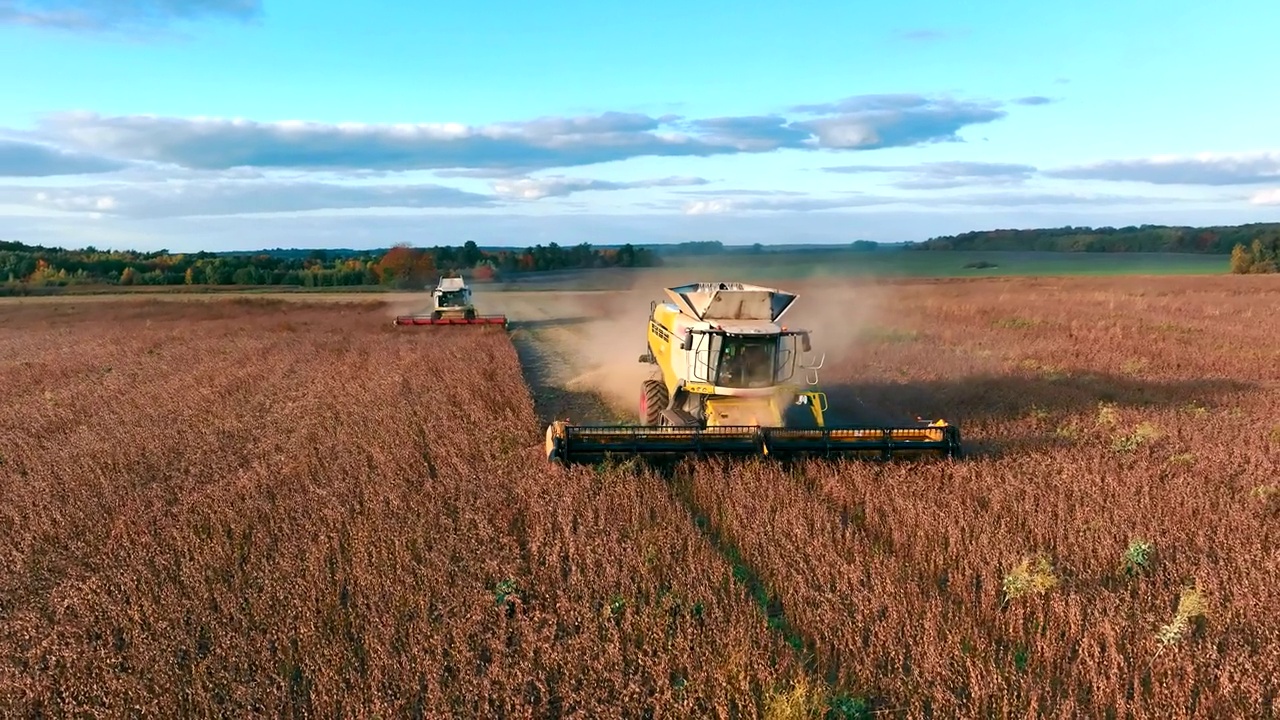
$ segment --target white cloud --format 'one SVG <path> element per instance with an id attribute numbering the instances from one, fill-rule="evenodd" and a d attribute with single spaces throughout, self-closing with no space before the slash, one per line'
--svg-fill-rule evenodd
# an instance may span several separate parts
<path id="1" fill-rule="evenodd" d="M 1255 193 L 1250 199 L 1250 203 L 1254 205 L 1280 205 L 1280 187 L 1274 189 L 1266 190 Z"/>
<path id="2" fill-rule="evenodd" d="M 897 181 L 891 185 L 904 189 L 943 189 L 974 185 L 1013 185 L 1020 184 L 1031 178 L 1036 171 L 1034 166 L 1023 164 L 948 161 L 909 165 L 885 166 L 862 165 L 840 166 L 823 168 L 826 172 L 847 174 L 870 173 L 896 173 L 908 175 L 907 179 Z"/>
<path id="3" fill-rule="evenodd" d="M 714 200 L 706 200 L 690 201 L 684 205 L 684 214 L 691 215 L 723 214 L 734 209 L 735 205 L 734 201 L 726 199 L 718 199 Z"/>
<path id="4" fill-rule="evenodd" d="M 616 112 L 584 117 L 549 117 L 476 126 L 455 123 L 373 124 L 289 121 L 269 122 L 220 118 L 179 118 L 142 115 L 113 117 L 86 112 L 57 113 L 46 117 L 40 122 L 40 136 L 65 145 L 115 157 L 174 164 L 194 169 L 258 168 L 475 171 L 492 170 L 520 171 L 589 165 L 640 157 L 701 157 L 785 150 L 864 150 L 958 141 L 958 132 L 968 126 L 996 121 L 1006 116 L 997 103 L 932 98 L 905 94 L 851 97 L 836 102 L 792 108 L 802 119 L 790 120 L 780 116 L 755 116 L 697 119 Z"/>
<path id="5" fill-rule="evenodd" d="M 694 177 L 675 177 L 625 182 L 616 182 L 592 179 L 551 176 L 553 177 L 533 178 L 527 177 L 497 180 L 491 183 L 492 190 L 500 197 L 523 200 L 537 200 L 549 197 L 564 197 L 578 192 L 635 189 L 661 187 L 690 186 L 708 184 L 706 179 Z"/>
<path id="6" fill-rule="evenodd" d="M 742 196 L 692 201 L 683 204 L 682 209 L 685 215 L 740 213 L 801 213 L 908 204 L 924 210 L 960 207 L 984 208 L 1048 207 L 1053 208 L 1064 208 L 1072 206 L 1112 206 L 1133 205 L 1140 206 L 1171 202 L 1185 204 L 1193 201 L 1186 199 L 1173 199 L 1128 195 L 1096 195 L 1057 193 L 992 193 L 973 193 L 956 196 L 906 197 L 852 193 L 835 197 Z"/>
<path id="7" fill-rule="evenodd" d="M 1243 153 L 1217 153 L 1207 152 L 1189 156 L 1163 155 L 1146 158 L 1104 161 L 1045 171 L 1044 175 L 1056 178 L 1139 182 L 1151 184 L 1171 184 L 1221 186 L 1275 182 L 1280 180 L 1280 151 L 1259 151 Z"/>
<path id="8" fill-rule="evenodd" d="M 493 198 L 437 185 L 353 185 L 299 181 L 240 181 L 220 180 L 138 184 L 117 184 L 72 188 L 46 188 L 36 192 L 21 188 L 3 188 L 1 197 L 16 201 L 26 200 L 40 208 L 70 212 L 95 212 L 133 218 L 153 218 L 295 212 L 338 209 L 487 207 L 493 204 Z"/>

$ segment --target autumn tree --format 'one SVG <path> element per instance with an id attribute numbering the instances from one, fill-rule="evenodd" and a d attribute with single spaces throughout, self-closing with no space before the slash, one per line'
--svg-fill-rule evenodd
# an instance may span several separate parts
<path id="1" fill-rule="evenodd" d="M 1250 273 L 1277 273 L 1277 263 L 1280 263 L 1280 237 L 1264 239 L 1260 237 L 1254 239 L 1250 253 L 1253 261 L 1250 269 Z"/>
<path id="2" fill-rule="evenodd" d="M 1244 245 L 1237 243 L 1233 249 L 1230 261 L 1230 272 L 1236 274 L 1248 274 L 1253 263 L 1253 259 L 1252 255 Z"/>
<path id="3" fill-rule="evenodd" d="M 495 267 L 489 263 L 482 262 L 476 266 L 473 272 L 473 277 L 475 280 L 486 281 L 492 280 L 496 274 Z"/>
<path id="4" fill-rule="evenodd" d="M 401 289 L 410 288 L 420 288 L 427 283 L 435 271 L 434 260 L 430 253 L 401 244 L 390 249 L 377 263 L 376 270 L 381 283 Z"/>
<path id="5" fill-rule="evenodd" d="M 1277 272 L 1280 267 L 1280 236 L 1255 238 L 1248 249 L 1241 243 L 1236 244 L 1231 254 L 1230 271 L 1236 274 L 1264 274 Z"/>

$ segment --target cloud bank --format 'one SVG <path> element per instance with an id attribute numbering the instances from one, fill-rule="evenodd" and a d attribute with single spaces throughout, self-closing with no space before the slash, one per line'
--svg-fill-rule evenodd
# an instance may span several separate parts
<path id="1" fill-rule="evenodd" d="M 92 212 L 130 218 L 161 218 L 299 212 L 318 210 L 390 208 L 480 208 L 494 205 L 494 199 L 488 196 L 437 185 L 351 185 L 296 181 L 196 181 L 177 183 L 119 184 L 74 188 L 5 188 L 1 197 L 16 201 L 26 201 L 40 208 L 70 212 Z"/>
<path id="2" fill-rule="evenodd" d="M 43 144 L 0 138 L 0 177 L 42 177 L 104 173 L 126 168 L 126 163 L 85 153 L 73 152 Z"/>
<path id="3" fill-rule="evenodd" d="M 1043 172 L 1046 176 L 1063 179 L 1121 181 L 1166 185 L 1171 184 L 1222 186 L 1256 184 L 1280 181 L 1280 152 L 1263 151 L 1259 152 L 1230 154 L 1218 153 L 1204 153 L 1191 156 L 1160 156 L 1149 158 L 1106 161 L 1063 168 Z"/>
<path id="4" fill-rule="evenodd" d="M 904 189 L 945 189 L 973 185 L 1007 185 L 1020 184 L 1031 178 L 1038 170 L 1034 166 L 1021 164 L 951 161 L 892 166 L 853 165 L 822 168 L 827 172 L 847 174 L 888 173 L 904 174 L 908 178 L 892 182 L 892 186 Z"/>
<path id="5" fill-rule="evenodd" d="M 832 197 L 773 197 L 743 194 L 702 200 L 687 201 L 680 207 L 685 215 L 750 214 L 776 212 L 802 213 L 896 205 L 918 205 L 926 209 L 959 207 L 970 208 L 997 208 L 1146 205 L 1171 202 L 1167 199 L 1128 195 L 1023 192 L 1019 193 L 971 193 L 959 196 L 935 197 L 922 201 L 918 198 L 900 196 L 853 193 Z M 1191 203 L 1189 198 L 1172 202 Z"/>
<path id="6" fill-rule="evenodd" d="M 920 212 L 972 213 L 974 208 L 1144 207 L 1192 200 L 1100 193 L 1087 186 L 1080 193 L 1032 184 L 1037 179 L 1136 181 L 1150 184 L 1243 185 L 1280 182 L 1280 152 L 1116 160 L 1045 170 L 1022 163 L 954 161 L 886 165 L 852 164 L 821 168 L 832 175 L 887 175 L 880 192 L 840 192 L 817 182 L 812 191 L 680 189 L 712 184 L 708 179 L 688 175 L 610 180 L 544 171 L 645 158 L 684 158 L 793 152 L 825 155 L 962 142 L 963 130 L 1006 118 L 1005 103 L 907 94 L 856 95 L 831 102 L 795 105 L 779 113 L 695 118 L 620 112 L 468 125 L 457 123 L 367 124 L 139 115 L 109 116 L 88 112 L 55 113 L 41 118 L 35 130 L 0 134 L 0 179 L 96 175 L 103 182 L 75 187 L 0 186 L 0 201 L 50 211 L 134 221 L 183 218 L 386 209 L 472 211 L 499 214 L 527 203 L 585 193 L 667 188 L 676 190 L 630 203 L 631 212 L 671 216 L 774 216 L 867 208 L 878 214 L 908 206 Z M 1259 209 L 1280 203 L 1274 189 L 1230 200 Z M 416 172 L 455 178 L 471 191 L 436 184 L 428 178 L 392 174 Z M 186 3 L 192 7 L 249 9 L 249 3 Z M 1011 106 L 1042 105 L 1051 99 L 1034 95 L 1009 101 Z M 963 188 L 990 192 L 931 193 Z"/>
<path id="7" fill-rule="evenodd" d="M 494 181 L 490 186 L 497 195 L 504 198 L 524 200 L 536 200 L 552 197 L 563 197 L 584 191 L 621 190 L 647 188 L 704 185 L 708 183 L 706 179 L 695 177 L 672 177 L 648 180 L 617 182 L 583 178 L 573 178 L 557 176 L 541 178 L 517 178 Z"/>
<path id="8" fill-rule="evenodd" d="M 866 150 L 960 141 L 959 132 L 969 126 L 994 122 L 1007 116 L 999 103 L 902 94 L 857 96 L 835 102 L 792 107 L 793 118 L 770 115 L 695 119 L 616 112 L 584 117 L 554 117 L 479 125 L 452 123 L 378 124 L 161 117 L 148 115 L 108 116 L 87 112 L 57 113 L 41 119 L 38 132 L 42 138 L 77 149 L 123 159 L 168 163 L 191 169 L 213 170 L 235 168 L 334 170 L 425 170 L 530 172 L 550 168 L 584 166 L 643 157 L 699 157 L 780 151 Z"/>

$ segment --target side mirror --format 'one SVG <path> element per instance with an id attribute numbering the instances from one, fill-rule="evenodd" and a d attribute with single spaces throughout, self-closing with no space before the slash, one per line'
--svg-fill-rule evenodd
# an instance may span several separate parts
<path id="1" fill-rule="evenodd" d="M 693 347 L 693 333 L 685 334 L 682 344 L 682 349 L 685 351 L 690 351 Z"/>
<path id="2" fill-rule="evenodd" d="M 809 334 L 807 331 L 801 334 L 801 338 L 802 348 L 804 352 L 811 352 L 812 348 Z"/>

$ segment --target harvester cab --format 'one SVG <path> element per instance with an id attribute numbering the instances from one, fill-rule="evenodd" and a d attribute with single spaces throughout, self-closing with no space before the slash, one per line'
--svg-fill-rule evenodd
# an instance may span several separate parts
<path id="1" fill-rule="evenodd" d="M 798 295 L 773 288 L 734 282 L 693 283 L 665 289 L 669 301 L 651 304 L 647 332 L 647 349 L 638 359 L 652 368 L 652 376 L 640 386 L 638 425 L 584 426 L 558 421 L 546 428 L 547 459 L 565 463 L 597 461 L 609 456 L 679 457 L 693 455 L 764 455 L 780 459 L 800 456 L 888 458 L 927 455 L 954 457 L 960 453 L 959 429 L 941 420 L 912 426 L 857 425 L 834 427 L 826 425 L 827 395 L 816 388 L 825 357 L 813 354 L 810 331 L 781 324 L 781 318 L 793 305 Z"/>
<path id="2" fill-rule="evenodd" d="M 432 309 L 428 315 L 404 315 L 395 317 L 394 325 L 500 325 L 505 329 L 509 323 L 504 315 L 477 316 L 470 289 L 461 277 L 441 277 L 432 294 Z"/>

